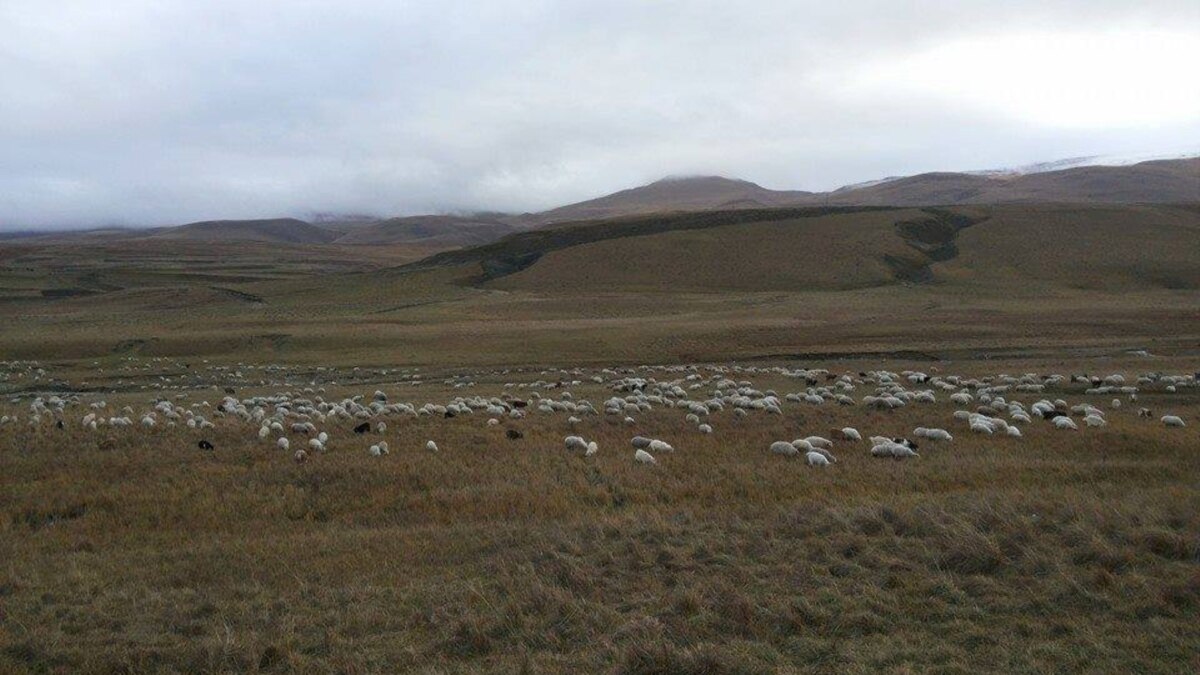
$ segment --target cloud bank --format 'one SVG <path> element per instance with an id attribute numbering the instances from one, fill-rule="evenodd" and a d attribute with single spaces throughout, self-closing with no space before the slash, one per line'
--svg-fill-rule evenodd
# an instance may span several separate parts
<path id="1" fill-rule="evenodd" d="M 1184 2 L 753 2 L 566 0 L 271 2 L 159 0 L 6 0 L 0 11 L 0 229 L 166 224 L 201 219 L 303 215 L 315 212 L 398 214 L 488 209 L 518 211 L 544 209 L 671 175 L 709 173 L 746 178 L 774 188 L 821 190 L 872 178 L 931 170 L 970 170 L 1090 154 L 1170 152 L 1200 148 L 1200 93 L 1194 67 L 1200 60 L 1200 3 Z"/>

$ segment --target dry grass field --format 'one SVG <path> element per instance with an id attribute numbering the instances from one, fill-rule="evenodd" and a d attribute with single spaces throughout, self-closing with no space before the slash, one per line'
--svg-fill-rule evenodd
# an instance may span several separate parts
<path id="1" fill-rule="evenodd" d="M 489 428 L 482 413 L 451 418 L 389 418 L 386 432 L 353 435 L 350 420 L 319 425 L 332 436 L 328 449 L 300 465 L 240 420 L 215 418 L 215 429 L 80 428 L 88 402 L 104 399 L 111 411 L 129 404 L 139 416 L 156 396 L 186 394 L 179 404 L 220 401 L 222 387 L 237 384 L 241 397 L 308 388 L 331 400 L 381 389 L 396 401 L 445 403 L 455 396 L 569 392 L 598 404 L 612 393 L 584 373 L 453 371 L 426 374 L 419 388 L 411 370 L 226 370 L 131 358 L 103 369 L 49 369 L 42 379 L 124 391 L 87 394 L 63 416 L 67 427 L 0 425 L 0 472 L 3 476 L 0 663 L 6 670 L 42 672 L 380 672 L 604 672 L 641 673 L 979 671 L 1185 672 L 1196 669 L 1200 625 L 1200 388 L 1172 394 L 1147 386 L 1138 404 L 1181 415 L 1193 423 L 1179 430 L 1137 416 L 1132 404 L 1109 412 L 1109 426 L 1061 432 L 1036 418 L 1020 439 L 968 434 L 947 400 L 883 413 L 855 407 L 786 405 L 784 415 L 713 413 L 714 435 L 700 435 L 678 410 L 654 409 L 629 427 L 606 415 L 570 425 L 563 414 L 536 413 Z M 926 444 L 919 459 L 900 462 L 869 457 L 867 444 L 837 443 L 838 464 L 821 470 L 766 452 L 769 443 L 849 425 L 867 434 L 908 435 L 916 425 L 943 426 L 956 435 L 950 444 Z M 1062 363 L 956 361 L 936 364 L 934 372 L 978 375 L 1053 369 Z M 650 466 L 634 464 L 628 439 L 636 432 L 666 439 L 677 448 Z M 1147 367 L 1172 372 L 1185 361 L 1114 356 L 1085 364 L 1131 375 Z M 767 372 L 732 375 L 780 392 L 803 390 L 804 382 Z M 562 438 L 572 432 L 599 441 L 600 453 L 588 459 L 562 450 Z M 1111 396 L 1085 396 L 1078 385 L 1044 394 L 1104 406 Z M 505 388 L 503 384 L 567 379 L 584 383 L 563 388 Z M 5 378 L 10 391 L 29 389 L 28 374 Z M 835 362 L 834 372 L 857 372 L 869 362 Z M 366 448 L 387 439 L 391 454 L 373 458 Z M 195 448 L 201 437 L 216 445 L 211 453 Z M 682 375 L 642 371 L 663 381 Z M 10 402 L 4 412 L 29 416 Z M 307 436 L 289 433 L 296 448 Z"/>
<path id="2" fill-rule="evenodd" d="M 628 425 L 616 417 L 540 413 L 488 427 L 483 412 L 453 418 L 389 416 L 387 431 L 354 434 L 355 419 L 321 422 L 331 441 L 302 464 L 257 435 L 258 425 L 212 412 L 230 387 L 241 400 L 282 393 L 334 402 L 383 390 L 392 401 L 445 404 L 460 395 L 608 399 L 612 365 L 667 382 L 689 374 L 637 364 L 717 363 L 762 391 L 805 392 L 806 384 L 771 367 L 816 368 L 853 375 L 881 368 L 984 378 L 1005 373 L 1190 374 L 1200 370 L 1199 211 L 1185 207 L 1005 206 L 933 211 L 913 209 L 658 216 L 529 233 L 411 265 L 429 251 L 406 247 L 298 246 L 160 240 L 153 243 L 0 244 L 0 414 L 20 419 L 0 426 L 0 672 L 564 672 L 675 673 L 850 672 L 1196 672 L 1200 659 L 1200 387 L 1148 385 L 1118 410 L 1080 383 L 1006 398 L 1090 403 L 1107 411 L 1108 426 L 1061 432 L 1036 417 L 1020 439 L 969 433 L 947 397 L 890 411 L 788 402 L 781 414 L 714 412 L 709 436 L 661 404 Z M 920 459 L 873 459 L 869 443 L 836 443 L 837 464 L 823 469 L 767 452 L 769 444 L 845 426 L 873 435 L 910 436 L 917 426 L 944 427 L 956 440 L 922 444 Z M 212 430 L 138 423 L 160 397 L 210 418 Z M 675 445 L 653 465 L 634 464 L 630 438 L 639 432 Z M 133 427 L 83 428 L 82 418 L 102 399 L 106 418 L 129 406 Z M 54 394 L 71 401 L 31 426 L 31 402 Z M 564 451 L 562 438 L 574 432 L 600 444 L 591 458 Z M 1157 419 L 1177 413 L 1189 426 L 1167 429 Z M 373 457 L 366 449 L 384 439 L 391 454 Z M 310 435 L 288 431 L 293 451 Z"/>

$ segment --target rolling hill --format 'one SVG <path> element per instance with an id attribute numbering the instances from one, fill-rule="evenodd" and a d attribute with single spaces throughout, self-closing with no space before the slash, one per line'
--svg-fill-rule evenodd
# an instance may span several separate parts
<path id="1" fill-rule="evenodd" d="M 1181 203 L 1200 201 L 1200 158 L 1150 161 L 1127 166 L 1089 166 L 1024 174 L 929 173 L 886 181 L 863 187 L 838 190 L 825 196 L 825 203 L 854 205 L 881 204 L 901 206 L 1054 202 L 1059 203 Z"/>
<path id="2" fill-rule="evenodd" d="M 277 219 L 205 221 L 191 223 L 154 232 L 150 236 L 167 239 L 181 239 L 195 241 L 217 241 L 222 242 L 245 241 L 296 244 L 330 244 L 339 237 L 338 233 L 301 220 L 289 218 Z"/>
<path id="3" fill-rule="evenodd" d="M 454 267 L 470 272 L 471 284 L 500 290 L 560 294 L 611 292 L 785 292 L 840 291 L 906 284 L 989 292 L 1017 283 L 1027 290 L 1200 289 L 1200 210 L 1192 206 L 1007 204 L 982 206 L 928 207 L 808 207 L 667 214 L 578 223 L 515 234 L 484 246 L 444 252 L 401 269 L 414 270 Z"/>
<path id="4" fill-rule="evenodd" d="M 748 181 L 713 176 L 665 178 L 647 185 L 622 191 L 598 198 L 527 216 L 527 223 L 540 224 L 570 221 L 612 218 L 621 216 L 670 211 L 720 210 L 736 208 L 762 208 L 811 202 L 812 193 L 770 190 Z"/>
<path id="5" fill-rule="evenodd" d="M 452 247 L 477 245 L 489 242 L 516 231 L 513 225 L 497 221 L 454 216 L 416 216 L 388 219 L 346 229 L 334 242 L 340 244 L 384 244 L 401 243 L 424 244 Z"/>
<path id="6" fill-rule="evenodd" d="M 818 205 L 863 206 L 932 206 L 1050 202 L 1084 204 L 1109 203 L 1183 203 L 1200 201 L 1200 158 L 1184 158 L 1115 166 L 1078 166 L 1059 170 L 1028 172 L 934 172 L 867 182 L 823 193 L 773 190 L 745 181 L 712 176 L 666 179 L 606 196 L 522 217 L 521 222 L 537 225 L 665 212 Z"/>

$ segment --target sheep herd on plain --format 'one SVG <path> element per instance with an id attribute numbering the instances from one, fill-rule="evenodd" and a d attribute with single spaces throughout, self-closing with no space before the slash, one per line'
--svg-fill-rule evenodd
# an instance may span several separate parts
<path id="1" fill-rule="evenodd" d="M 3 362 L 1 384 L 24 383 L 25 388 L 8 394 L 14 412 L 0 416 L 0 427 L 65 429 L 68 424 L 94 432 L 103 428 L 141 430 L 182 427 L 197 431 L 199 449 L 216 449 L 204 432 L 218 428 L 244 428 L 248 440 L 279 449 L 300 463 L 333 449 L 332 435 L 349 426 L 362 449 L 377 458 L 392 451 L 384 437 L 390 425 L 409 419 L 463 419 L 503 433 L 511 442 L 523 438 L 520 421 L 533 416 L 561 421 L 571 432 L 561 440 L 564 451 L 589 458 L 602 451 L 598 441 L 584 434 L 590 420 L 605 420 L 637 431 L 642 417 L 654 411 L 672 411 L 698 434 L 720 436 L 721 428 L 757 416 L 783 415 L 786 407 L 844 406 L 883 412 L 947 401 L 957 408 L 948 416 L 936 407 L 928 408 L 931 421 L 941 416 L 943 426 L 919 426 L 906 436 L 865 435 L 853 427 L 830 428 L 827 433 L 773 441 L 762 450 L 777 456 L 800 458 L 811 467 L 829 467 L 837 462 L 833 448 L 863 448 L 871 457 L 899 460 L 919 459 L 921 446 L 953 443 L 957 432 L 1021 440 L 1024 428 L 1039 422 L 1069 433 L 1101 428 L 1128 403 L 1138 416 L 1171 428 L 1187 427 L 1182 416 L 1137 407 L 1139 393 L 1154 393 L 1160 403 L 1164 396 L 1200 391 L 1200 374 L 1143 373 L 1127 381 L 1123 374 L 1096 376 L 1025 373 L 975 378 L 934 372 L 878 370 L 838 373 L 823 369 L 721 365 L 651 366 L 589 370 L 489 371 L 432 381 L 413 371 L 354 369 L 347 374 L 351 380 L 385 382 L 392 388 L 436 383 L 453 390 L 479 388 L 474 375 L 499 377 L 537 373 L 537 379 L 496 380 L 500 395 L 457 395 L 444 402 L 397 402 L 380 388 L 370 394 L 326 399 L 326 385 L 335 386 L 332 369 L 300 374 L 285 366 L 211 366 L 134 379 L 139 369 L 154 373 L 154 364 L 180 366 L 161 359 L 124 365 L 117 383 L 158 392 L 145 407 L 110 405 L 98 394 L 65 391 L 64 382 L 57 382 L 58 394 L 37 390 L 53 382 L 42 365 L 28 362 Z M 626 450 L 634 463 L 653 465 L 687 438 L 663 439 L 634 433 Z M 239 397 L 231 386 L 218 402 L 188 402 L 192 395 L 211 390 L 217 381 L 243 387 L 285 387 L 270 394 Z M 765 377 L 796 383 L 793 392 L 757 388 L 752 380 Z M 608 391 L 596 404 L 571 393 L 586 388 Z M 429 438 L 423 451 L 439 453 L 439 442 Z M 1063 396 L 1082 399 L 1072 405 Z"/>

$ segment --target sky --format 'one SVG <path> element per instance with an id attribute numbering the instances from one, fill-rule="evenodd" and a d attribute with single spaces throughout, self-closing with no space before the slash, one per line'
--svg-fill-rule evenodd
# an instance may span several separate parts
<path id="1" fill-rule="evenodd" d="M 173 224 L 197 220 L 339 213 L 393 215 L 484 210 L 535 212 L 669 176 L 715 174 L 752 180 L 769 188 L 823 190 L 882 177 L 931 171 L 999 168 L 1084 155 L 1200 151 L 1200 1 L 806 1 L 488 0 L 479 2 L 352 0 L 0 0 L 0 230 Z"/>

